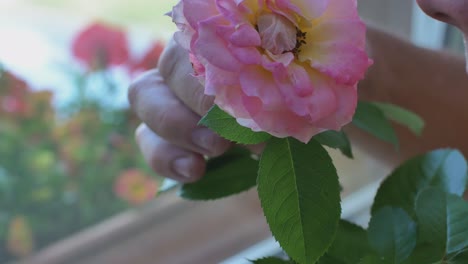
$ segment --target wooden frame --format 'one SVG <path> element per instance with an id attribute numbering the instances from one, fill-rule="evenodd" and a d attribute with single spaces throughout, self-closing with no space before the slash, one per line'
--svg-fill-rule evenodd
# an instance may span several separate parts
<path id="1" fill-rule="evenodd" d="M 145 208 L 126 212 L 57 243 L 20 263 L 27 264 L 74 264 L 83 263 L 90 264 L 94 263 L 105 264 L 169 263 L 173 264 L 200 263 L 217 263 L 256 243 L 269 237 L 270 233 L 265 221 L 257 196 L 256 192 L 250 191 L 233 197 L 217 201 L 205 202 L 191 202 L 182 200 L 173 193 L 167 193 Z"/>

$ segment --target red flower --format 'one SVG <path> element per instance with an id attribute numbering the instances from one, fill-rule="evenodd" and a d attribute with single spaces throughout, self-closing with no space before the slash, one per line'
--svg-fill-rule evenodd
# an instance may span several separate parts
<path id="1" fill-rule="evenodd" d="M 129 53 L 127 39 L 125 32 L 115 28 L 110 27 L 106 25 L 95 23 L 86 28 L 76 36 L 72 44 L 73 54 L 75 57 L 83 62 L 91 69 L 102 69 L 112 65 L 120 65 L 128 62 L 129 58 Z"/>
<path id="2" fill-rule="evenodd" d="M 138 61 L 134 63 L 133 64 L 132 68 L 132 72 L 144 71 L 156 68 L 161 54 L 164 49 L 165 45 L 164 43 L 160 41 L 156 41 L 148 50 L 146 54 Z"/>
<path id="3" fill-rule="evenodd" d="M 28 111 L 28 107 L 26 101 L 28 94 L 31 92 L 26 82 L 22 80 L 10 73 L 0 71 L 0 113 L 4 112 L 8 113 L 24 115 Z"/>

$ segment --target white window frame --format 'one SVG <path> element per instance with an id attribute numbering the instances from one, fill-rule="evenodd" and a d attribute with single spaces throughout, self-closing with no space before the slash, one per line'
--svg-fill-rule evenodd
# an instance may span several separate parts
<path id="1" fill-rule="evenodd" d="M 444 48 L 444 44 L 445 36 L 447 29 L 447 25 L 432 18 L 425 14 L 419 7 L 415 1 L 412 3 L 414 4 L 412 18 L 412 30 L 411 39 L 413 43 L 419 46 L 432 49 L 440 49 Z"/>

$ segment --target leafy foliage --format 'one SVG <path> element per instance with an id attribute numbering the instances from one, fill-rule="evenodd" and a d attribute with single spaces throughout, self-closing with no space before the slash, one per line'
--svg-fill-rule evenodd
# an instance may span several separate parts
<path id="1" fill-rule="evenodd" d="M 256 175 L 258 168 L 258 161 L 254 160 L 248 150 L 243 148 L 237 147 L 220 157 L 212 159 L 208 161 L 206 174 L 200 181 L 193 183 L 183 185 L 179 191 L 179 195 L 184 198 L 192 200 L 208 200 L 222 198 L 231 195 L 236 194 L 249 189 L 256 185 Z"/>
<path id="2" fill-rule="evenodd" d="M 441 149 L 412 159 L 398 167 L 381 186 L 376 197 L 368 230 L 363 229 L 346 221 L 341 221 L 331 244 L 324 255 L 318 260 L 317 264 L 401 264 L 450 263 L 468 263 L 468 203 L 461 198 L 467 181 L 467 164 L 461 153 L 455 150 Z M 302 161 L 294 155 L 315 157 L 309 160 L 319 160 L 315 156 L 297 148 L 288 140 L 270 140 L 260 166 L 259 191 L 265 213 L 273 233 L 288 254 L 299 263 L 316 263 L 303 258 L 299 258 L 294 254 L 303 254 L 298 249 L 305 249 L 308 244 L 315 239 L 303 232 L 301 220 L 308 219 L 309 208 L 301 205 L 305 198 L 297 199 L 293 198 L 310 182 L 298 184 L 287 177 L 297 176 Z M 285 195 L 267 196 L 272 193 L 277 194 L 279 189 L 286 190 Z M 295 241 L 304 242 L 304 247 L 297 243 L 294 249 L 289 248 Z M 300 215 L 290 208 L 304 209 Z M 283 215 L 284 208 L 290 209 L 288 213 Z M 310 167 L 320 166 L 309 162 Z M 295 219 L 298 224 L 289 222 Z M 266 167 L 262 162 L 270 165 Z"/>
<path id="3" fill-rule="evenodd" d="M 385 117 L 407 127 L 416 135 L 421 135 L 425 125 L 424 121 L 421 117 L 414 113 L 408 110 L 393 104 L 384 103 L 376 102 L 372 102 L 377 107 L 384 113 Z"/>
<path id="4" fill-rule="evenodd" d="M 438 248 L 443 249 L 444 255 L 448 255 L 459 252 L 468 247 L 468 204 L 461 198 L 455 195 L 445 193 L 441 190 L 436 188 L 428 188 L 420 192 L 417 198 L 415 207 L 420 227 L 421 240 L 433 244 Z"/>
<path id="5" fill-rule="evenodd" d="M 314 140 L 306 145 L 292 139 L 279 139 L 273 138 L 268 143 L 261 158 L 258 180 L 258 192 L 265 215 L 273 234 L 290 257 L 299 263 L 315 263 L 326 251 L 334 238 L 340 214 L 340 194 L 337 174 L 330 157 L 320 144 Z"/>
<path id="6" fill-rule="evenodd" d="M 398 146 L 398 139 L 394 130 L 390 122 L 386 117 L 383 111 L 373 104 L 368 102 L 362 102 L 361 100 L 358 104 L 353 120 L 353 124 L 358 127 L 369 133 L 382 140 L 394 144 L 392 145 Z"/>
<path id="7" fill-rule="evenodd" d="M 216 132 L 222 137 L 234 142 L 242 144 L 256 144 L 261 143 L 267 141 L 271 137 L 269 134 L 262 132 L 255 132 L 248 128 L 242 126 L 237 123 L 236 119 L 231 116 L 225 112 L 215 105 L 208 112 L 200 121 L 199 124 L 204 125 L 210 128 Z"/>
<path id="8" fill-rule="evenodd" d="M 295 264 L 295 262 L 290 260 L 285 260 L 280 258 L 272 257 L 266 257 L 268 258 L 264 258 L 252 261 L 253 264 Z"/>
<path id="9" fill-rule="evenodd" d="M 341 219 L 335 239 L 327 252 L 325 256 L 320 259 L 319 264 L 334 263 L 339 263 L 348 264 L 357 263 L 367 254 L 371 252 L 367 236 L 367 232 L 361 227 Z"/>
<path id="10" fill-rule="evenodd" d="M 415 222 L 409 217 L 405 211 L 399 208 L 384 207 L 379 210 L 373 215 L 369 225 L 368 234 L 370 243 L 373 249 L 381 256 L 392 263 L 401 263 L 410 256 L 416 245 L 417 237 Z"/>
<path id="11" fill-rule="evenodd" d="M 346 134 L 342 131 L 336 131 L 330 130 L 321 133 L 315 136 L 314 135 L 314 139 L 318 141 L 321 144 L 335 149 L 339 149 L 344 155 L 350 158 L 353 158 L 352 150 L 350 142 Z"/>
<path id="12" fill-rule="evenodd" d="M 413 210 L 415 198 L 419 191 L 427 187 L 432 186 L 441 188 L 446 192 L 455 194 L 461 196 L 465 190 L 468 178 L 467 173 L 467 164 L 465 159 L 459 151 L 447 149 L 433 151 L 418 157 L 411 159 L 397 169 L 383 182 L 378 191 L 372 209 L 372 213 L 385 206 L 401 207 L 412 216 L 414 215 Z"/>

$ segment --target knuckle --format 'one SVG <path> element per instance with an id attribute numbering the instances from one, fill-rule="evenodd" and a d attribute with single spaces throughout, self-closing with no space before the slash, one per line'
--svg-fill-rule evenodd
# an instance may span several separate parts
<path id="1" fill-rule="evenodd" d="M 180 61 L 187 60 L 188 60 L 188 55 L 186 51 L 182 49 L 179 45 L 175 44 L 171 45 L 168 45 L 168 46 L 162 54 L 158 65 L 160 71 L 163 76 L 168 77 L 175 71 L 180 64 Z"/>
<path id="2" fill-rule="evenodd" d="M 174 120 L 176 116 L 174 115 L 175 111 L 178 107 L 177 105 L 173 104 L 166 107 L 160 109 L 153 113 L 153 122 L 152 122 L 155 130 L 157 130 L 155 132 L 164 137 L 167 137 L 172 135 L 175 130 L 177 130 L 177 122 Z"/>

